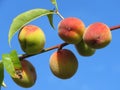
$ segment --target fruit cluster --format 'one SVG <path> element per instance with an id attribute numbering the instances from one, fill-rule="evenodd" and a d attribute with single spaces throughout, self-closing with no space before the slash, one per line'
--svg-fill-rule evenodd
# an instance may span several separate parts
<path id="1" fill-rule="evenodd" d="M 106 24 L 99 22 L 94 23 L 90 25 L 86 28 L 84 24 L 80 19 L 74 17 L 71 17 L 61 20 L 58 26 L 58 34 L 63 41 L 69 44 L 73 44 L 80 55 L 85 56 L 90 56 L 94 54 L 97 49 L 100 49 L 105 47 L 110 43 L 111 39 L 111 33 L 110 29 Z M 63 49 L 61 48 L 56 51 L 51 55 L 49 63 L 50 67 L 50 69 L 55 76 L 62 79 L 67 79 L 72 77 L 76 72 L 78 68 L 78 61 L 76 57 L 73 52 L 67 49 Z M 45 42 L 45 36 L 43 30 L 38 27 L 34 25 L 25 25 L 20 31 L 18 37 L 20 44 L 21 47 L 24 52 L 29 55 L 32 55 L 40 53 L 44 48 Z M 21 60 L 21 63 L 23 67 L 21 78 L 18 79 L 14 78 L 13 79 L 17 84 L 23 87 L 30 87 L 35 84 L 36 78 L 36 72 L 33 65 L 30 62 L 26 60 Z"/>
<path id="2" fill-rule="evenodd" d="M 68 17 L 70 18 L 66 18 L 62 20 L 59 24 L 58 29 L 58 33 L 61 39 L 68 43 L 73 44 L 74 44 L 79 54 L 83 56 L 90 56 L 94 54 L 97 48 L 98 49 L 103 48 L 109 44 L 111 40 L 112 37 L 110 29 L 106 24 L 99 22 L 94 23 L 90 25 L 86 28 L 84 24 L 80 19 L 72 17 Z"/>

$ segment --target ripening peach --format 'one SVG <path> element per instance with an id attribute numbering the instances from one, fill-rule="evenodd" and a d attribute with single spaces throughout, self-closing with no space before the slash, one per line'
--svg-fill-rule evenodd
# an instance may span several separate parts
<path id="1" fill-rule="evenodd" d="M 20 31 L 18 37 L 21 47 L 24 52 L 28 54 L 36 54 L 40 52 L 44 47 L 45 43 L 45 37 L 44 33 L 41 28 L 38 27 L 34 25 L 26 25 L 28 26 L 24 26 Z"/>
<path id="2" fill-rule="evenodd" d="M 93 48 L 98 49 L 106 47 L 111 41 L 112 37 L 110 29 L 106 24 L 99 22 L 95 22 L 97 23 L 94 23 L 89 26 L 88 27 L 85 31 L 83 37 L 84 42 L 89 46 Z"/>
<path id="3" fill-rule="evenodd" d="M 36 77 L 36 72 L 34 67 L 30 62 L 26 60 L 22 60 L 21 63 L 22 67 L 22 71 L 20 75 L 20 78 L 13 78 L 12 76 L 12 78 L 16 84 L 22 87 L 27 88 L 32 87 L 35 83 L 36 79 L 37 75 Z"/>
<path id="4" fill-rule="evenodd" d="M 66 49 L 62 49 L 62 50 L 57 51 L 52 54 L 50 58 L 50 68 L 53 74 L 57 77 L 62 79 L 66 79 L 70 78 L 76 73 L 78 66 L 78 62 L 76 57 L 71 51 Z"/>
<path id="5" fill-rule="evenodd" d="M 75 44 L 75 47 L 78 53 L 82 56 L 92 56 L 95 52 L 96 50 L 90 47 L 82 40 L 77 44 Z"/>
<path id="6" fill-rule="evenodd" d="M 80 19 L 73 17 L 68 17 L 70 18 L 66 18 L 61 21 L 58 26 L 58 34 L 62 40 L 63 40 L 68 43 L 75 44 L 79 43 L 82 39 L 83 34 L 85 29 L 85 25 L 84 24 Z"/>

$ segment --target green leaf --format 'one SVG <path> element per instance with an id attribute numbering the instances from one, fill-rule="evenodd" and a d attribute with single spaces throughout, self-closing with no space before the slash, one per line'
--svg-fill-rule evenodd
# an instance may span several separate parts
<path id="1" fill-rule="evenodd" d="M 58 8 L 57 1 L 55 0 L 51 0 L 52 4 L 54 5 L 57 10 L 58 10 Z"/>
<path id="2" fill-rule="evenodd" d="M 4 62 L 0 61 L 0 85 L 1 87 L 4 77 L 4 70 L 3 63 Z"/>
<path id="3" fill-rule="evenodd" d="M 52 26 L 53 29 L 55 29 L 53 22 L 53 14 L 48 14 L 50 15 L 47 15 L 51 26 Z"/>
<path id="4" fill-rule="evenodd" d="M 20 61 L 18 57 L 18 55 L 16 51 L 17 50 L 13 50 L 12 52 L 11 50 L 10 56 L 15 69 L 19 70 L 23 69 L 22 68 Z"/>
<path id="5" fill-rule="evenodd" d="M 6 70 L 10 75 L 10 76 L 15 77 L 17 76 L 15 76 L 16 72 L 15 74 L 15 69 L 13 65 L 13 63 L 11 59 L 10 54 L 3 54 L 2 57 L 3 63 Z"/>
<path id="6" fill-rule="evenodd" d="M 14 50 L 9 53 L 11 54 L 3 54 L 2 57 L 3 63 L 6 70 L 10 75 L 11 76 L 15 78 L 18 77 L 17 74 L 18 69 L 19 71 L 22 70 L 22 67 L 19 59 L 16 51 Z"/>
<path id="7" fill-rule="evenodd" d="M 8 36 L 8 41 L 10 46 L 10 42 L 15 33 L 19 30 L 25 25 L 34 20 L 42 16 L 44 16 L 50 14 L 54 14 L 54 11 L 43 9 L 34 9 L 30 10 L 18 15 L 18 16 L 14 18 L 12 24 L 11 24 Z"/>

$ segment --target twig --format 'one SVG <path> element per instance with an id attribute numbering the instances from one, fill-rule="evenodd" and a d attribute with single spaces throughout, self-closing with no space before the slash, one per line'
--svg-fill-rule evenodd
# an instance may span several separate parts
<path id="1" fill-rule="evenodd" d="M 65 46 L 70 44 L 67 43 L 61 43 L 63 44 L 59 44 L 55 46 L 53 46 L 49 48 L 43 49 L 40 53 L 31 55 L 25 54 L 24 54 L 20 56 L 19 57 L 20 60 L 24 60 L 22 59 L 26 58 L 37 55 L 42 53 L 47 52 L 54 49 L 59 49 L 59 50 L 63 48 Z"/>
<path id="2" fill-rule="evenodd" d="M 64 19 L 64 17 L 60 14 L 58 10 L 55 10 L 55 13 L 62 19 Z"/>
<path id="3" fill-rule="evenodd" d="M 118 25 L 110 27 L 111 32 L 113 30 L 120 29 L 120 25 Z"/>

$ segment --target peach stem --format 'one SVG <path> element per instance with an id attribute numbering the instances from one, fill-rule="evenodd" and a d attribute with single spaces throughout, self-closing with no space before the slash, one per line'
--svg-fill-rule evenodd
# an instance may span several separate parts
<path id="1" fill-rule="evenodd" d="M 56 10 L 55 13 L 62 19 L 64 19 L 64 17 L 60 14 L 58 10 Z"/>

